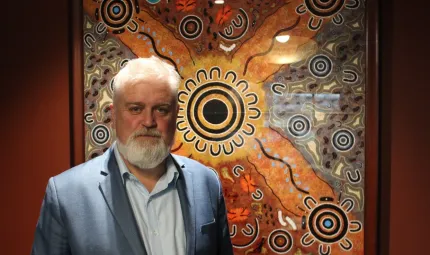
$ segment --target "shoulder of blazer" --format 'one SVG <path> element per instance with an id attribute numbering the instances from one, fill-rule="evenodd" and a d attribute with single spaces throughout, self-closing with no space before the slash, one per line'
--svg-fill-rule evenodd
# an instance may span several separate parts
<path id="1" fill-rule="evenodd" d="M 103 178 L 103 172 L 107 172 L 107 164 L 109 159 L 113 154 L 113 150 L 110 148 L 103 154 L 95 158 L 76 166 L 61 173 L 53 177 L 55 183 L 58 188 L 62 188 L 71 189 L 75 187 L 80 187 L 96 183 L 97 185 Z"/>

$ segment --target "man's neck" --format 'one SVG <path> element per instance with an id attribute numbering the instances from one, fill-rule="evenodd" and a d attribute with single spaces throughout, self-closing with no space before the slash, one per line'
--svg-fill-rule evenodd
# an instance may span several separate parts
<path id="1" fill-rule="evenodd" d="M 151 192 L 160 178 L 163 176 L 166 171 L 167 167 L 166 166 L 166 160 L 165 160 L 157 166 L 153 168 L 149 169 L 141 169 L 133 165 L 121 155 L 122 158 L 127 167 L 132 174 L 145 186 L 149 193 L 150 192 Z"/>

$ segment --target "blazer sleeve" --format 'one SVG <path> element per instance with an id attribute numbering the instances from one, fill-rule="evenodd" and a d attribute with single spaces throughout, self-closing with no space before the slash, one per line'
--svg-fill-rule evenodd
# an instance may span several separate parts
<path id="1" fill-rule="evenodd" d="M 218 232 L 218 241 L 219 239 L 218 254 L 221 255 L 233 255 L 233 249 L 230 237 L 229 228 L 226 211 L 226 208 L 220 180 L 218 180 L 219 184 L 219 190 L 218 211 L 218 223 L 219 221 L 218 227 L 219 225 Z"/>
<path id="2" fill-rule="evenodd" d="M 31 254 L 34 255 L 66 255 L 71 254 L 70 248 L 67 237 L 66 230 L 63 223 L 56 189 L 54 178 L 50 178 L 46 191 L 37 225 Z"/>

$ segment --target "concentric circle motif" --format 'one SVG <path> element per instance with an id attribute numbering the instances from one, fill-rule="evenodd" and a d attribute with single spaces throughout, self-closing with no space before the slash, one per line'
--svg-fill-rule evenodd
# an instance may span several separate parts
<path id="1" fill-rule="evenodd" d="M 313 57 L 309 63 L 309 69 L 312 75 L 313 75 L 318 78 L 324 78 L 328 76 L 332 71 L 333 66 L 332 62 L 328 56 L 324 55 L 317 55 Z"/>
<path id="2" fill-rule="evenodd" d="M 284 254 L 288 253 L 291 249 L 293 245 L 293 240 L 291 234 L 285 230 L 281 229 L 278 229 L 271 232 L 268 238 L 268 242 L 270 249 L 274 252 L 278 254 Z"/>
<path id="3" fill-rule="evenodd" d="M 179 110 L 176 128 L 182 135 L 180 139 L 183 140 L 183 146 L 181 150 L 189 152 L 194 151 L 201 156 L 207 153 L 211 155 L 213 160 L 217 160 L 216 157 L 220 156 L 222 157 L 227 156 L 231 160 L 241 155 L 235 153 L 237 148 L 243 147 L 247 140 L 255 134 L 256 128 L 261 121 L 262 112 L 259 106 L 259 95 L 251 91 L 248 81 L 242 79 L 238 79 L 238 75 L 234 71 L 229 70 L 223 75 L 221 68 L 217 66 L 213 66 L 210 70 L 202 69 L 196 71 L 195 79 L 190 78 L 185 81 L 183 87 L 178 93 Z"/>
<path id="4" fill-rule="evenodd" d="M 110 132 L 108 128 L 104 125 L 100 124 L 98 125 L 96 125 L 91 131 L 91 137 L 95 144 L 99 145 L 103 145 L 107 143 L 109 141 L 110 137 Z"/>
<path id="5" fill-rule="evenodd" d="M 179 31 L 182 36 L 186 39 L 189 40 L 193 40 L 198 38 L 201 34 L 203 30 L 203 24 L 202 20 L 198 17 L 194 15 L 188 15 L 182 19 L 179 25 Z"/>
<path id="6" fill-rule="evenodd" d="M 335 132 L 332 137 L 332 143 L 335 149 L 339 151 L 347 151 L 351 149 L 354 145 L 355 141 L 355 138 L 351 131 L 350 131 L 346 129 L 342 129 Z"/>
<path id="7" fill-rule="evenodd" d="M 187 117 L 191 129 L 199 136 L 209 141 L 224 141 L 232 137 L 241 127 L 245 120 L 245 105 L 241 96 L 237 91 L 230 86 L 222 82 L 209 82 L 198 87 L 190 97 L 188 102 Z"/>
<path id="8" fill-rule="evenodd" d="M 309 229 L 313 236 L 320 241 L 328 243 L 333 243 L 337 242 L 343 238 L 347 234 L 348 230 L 348 226 L 349 222 L 346 213 L 342 209 L 337 206 L 333 204 L 322 204 L 313 209 L 309 216 L 308 223 Z"/>
<path id="9" fill-rule="evenodd" d="M 327 17 L 331 16 L 335 14 L 341 10 L 345 2 L 345 0 L 305 0 L 305 4 L 307 8 L 313 15 L 321 17 Z"/>
<path id="10" fill-rule="evenodd" d="M 301 137 L 306 136 L 309 132 L 311 128 L 310 127 L 310 121 L 307 117 L 303 115 L 298 114 L 293 116 L 289 119 L 287 126 L 288 130 L 292 136 L 297 137 Z"/>
<path id="11" fill-rule="evenodd" d="M 100 11 L 103 22 L 108 26 L 112 28 L 118 29 L 124 27 L 132 18 L 134 8 L 131 0 L 104 0 L 101 4 Z"/>

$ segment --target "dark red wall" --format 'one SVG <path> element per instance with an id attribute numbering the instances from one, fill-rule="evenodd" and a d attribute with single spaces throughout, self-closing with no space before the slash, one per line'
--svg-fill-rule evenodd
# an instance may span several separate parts
<path id="1" fill-rule="evenodd" d="M 67 0 L 47 0 L 42 3 L 38 1 L 7 1 L 7 28 L 2 37 L 8 43 L 2 47 L 7 57 L 2 62 L 1 107 L 1 193 L 4 200 L 1 209 L 1 243 L 0 254 L 30 254 L 34 230 L 48 178 L 68 168 L 70 164 L 69 77 L 69 50 L 68 25 L 69 9 Z M 382 109 L 381 138 L 381 207 L 380 254 L 423 254 L 428 244 L 426 231 L 430 225 L 430 171 L 429 162 L 430 156 L 429 115 L 428 106 L 430 101 L 429 43 L 428 37 L 429 15 L 425 6 L 417 2 L 394 1 L 382 0 L 381 5 L 381 94 Z"/>
<path id="2" fill-rule="evenodd" d="M 389 222 L 389 241 L 389 254 L 395 255 L 414 254 L 428 254 L 430 248 L 429 244 L 430 210 L 430 120 L 430 80 L 429 59 L 430 55 L 429 24 L 429 1 L 404 1 L 398 0 L 392 1 L 384 0 L 382 4 L 382 13 L 383 19 L 381 44 L 383 75 L 382 86 L 384 109 L 383 115 L 384 120 L 382 132 L 385 136 L 385 143 L 392 143 L 385 147 L 385 155 L 382 172 L 385 184 L 389 181 L 390 188 L 386 184 L 383 188 L 389 188 L 391 195 L 386 195 L 381 202 L 383 213 L 380 220 Z"/>
<path id="3" fill-rule="evenodd" d="M 3 25 L 2 40 L 7 43 L 2 49 L 2 53 L 6 53 L 6 60 L 2 59 L 1 100 L 1 143 L 0 147 L 1 163 L 1 197 L 6 200 L 2 202 L 1 211 L 1 237 L 0 254 L 12 255 L 17 254 L 30 254 L 34 231 L 48 178 L 68 168 L 70 163 L 69 114 L 69 90 L 68 83 L 69 79 L 68 32 L 68 0 L 46 0 L 44 1 L 7 1 L 8 8 L 4 8 L 3 13 L 7 15 L 7 26 Z"/>

